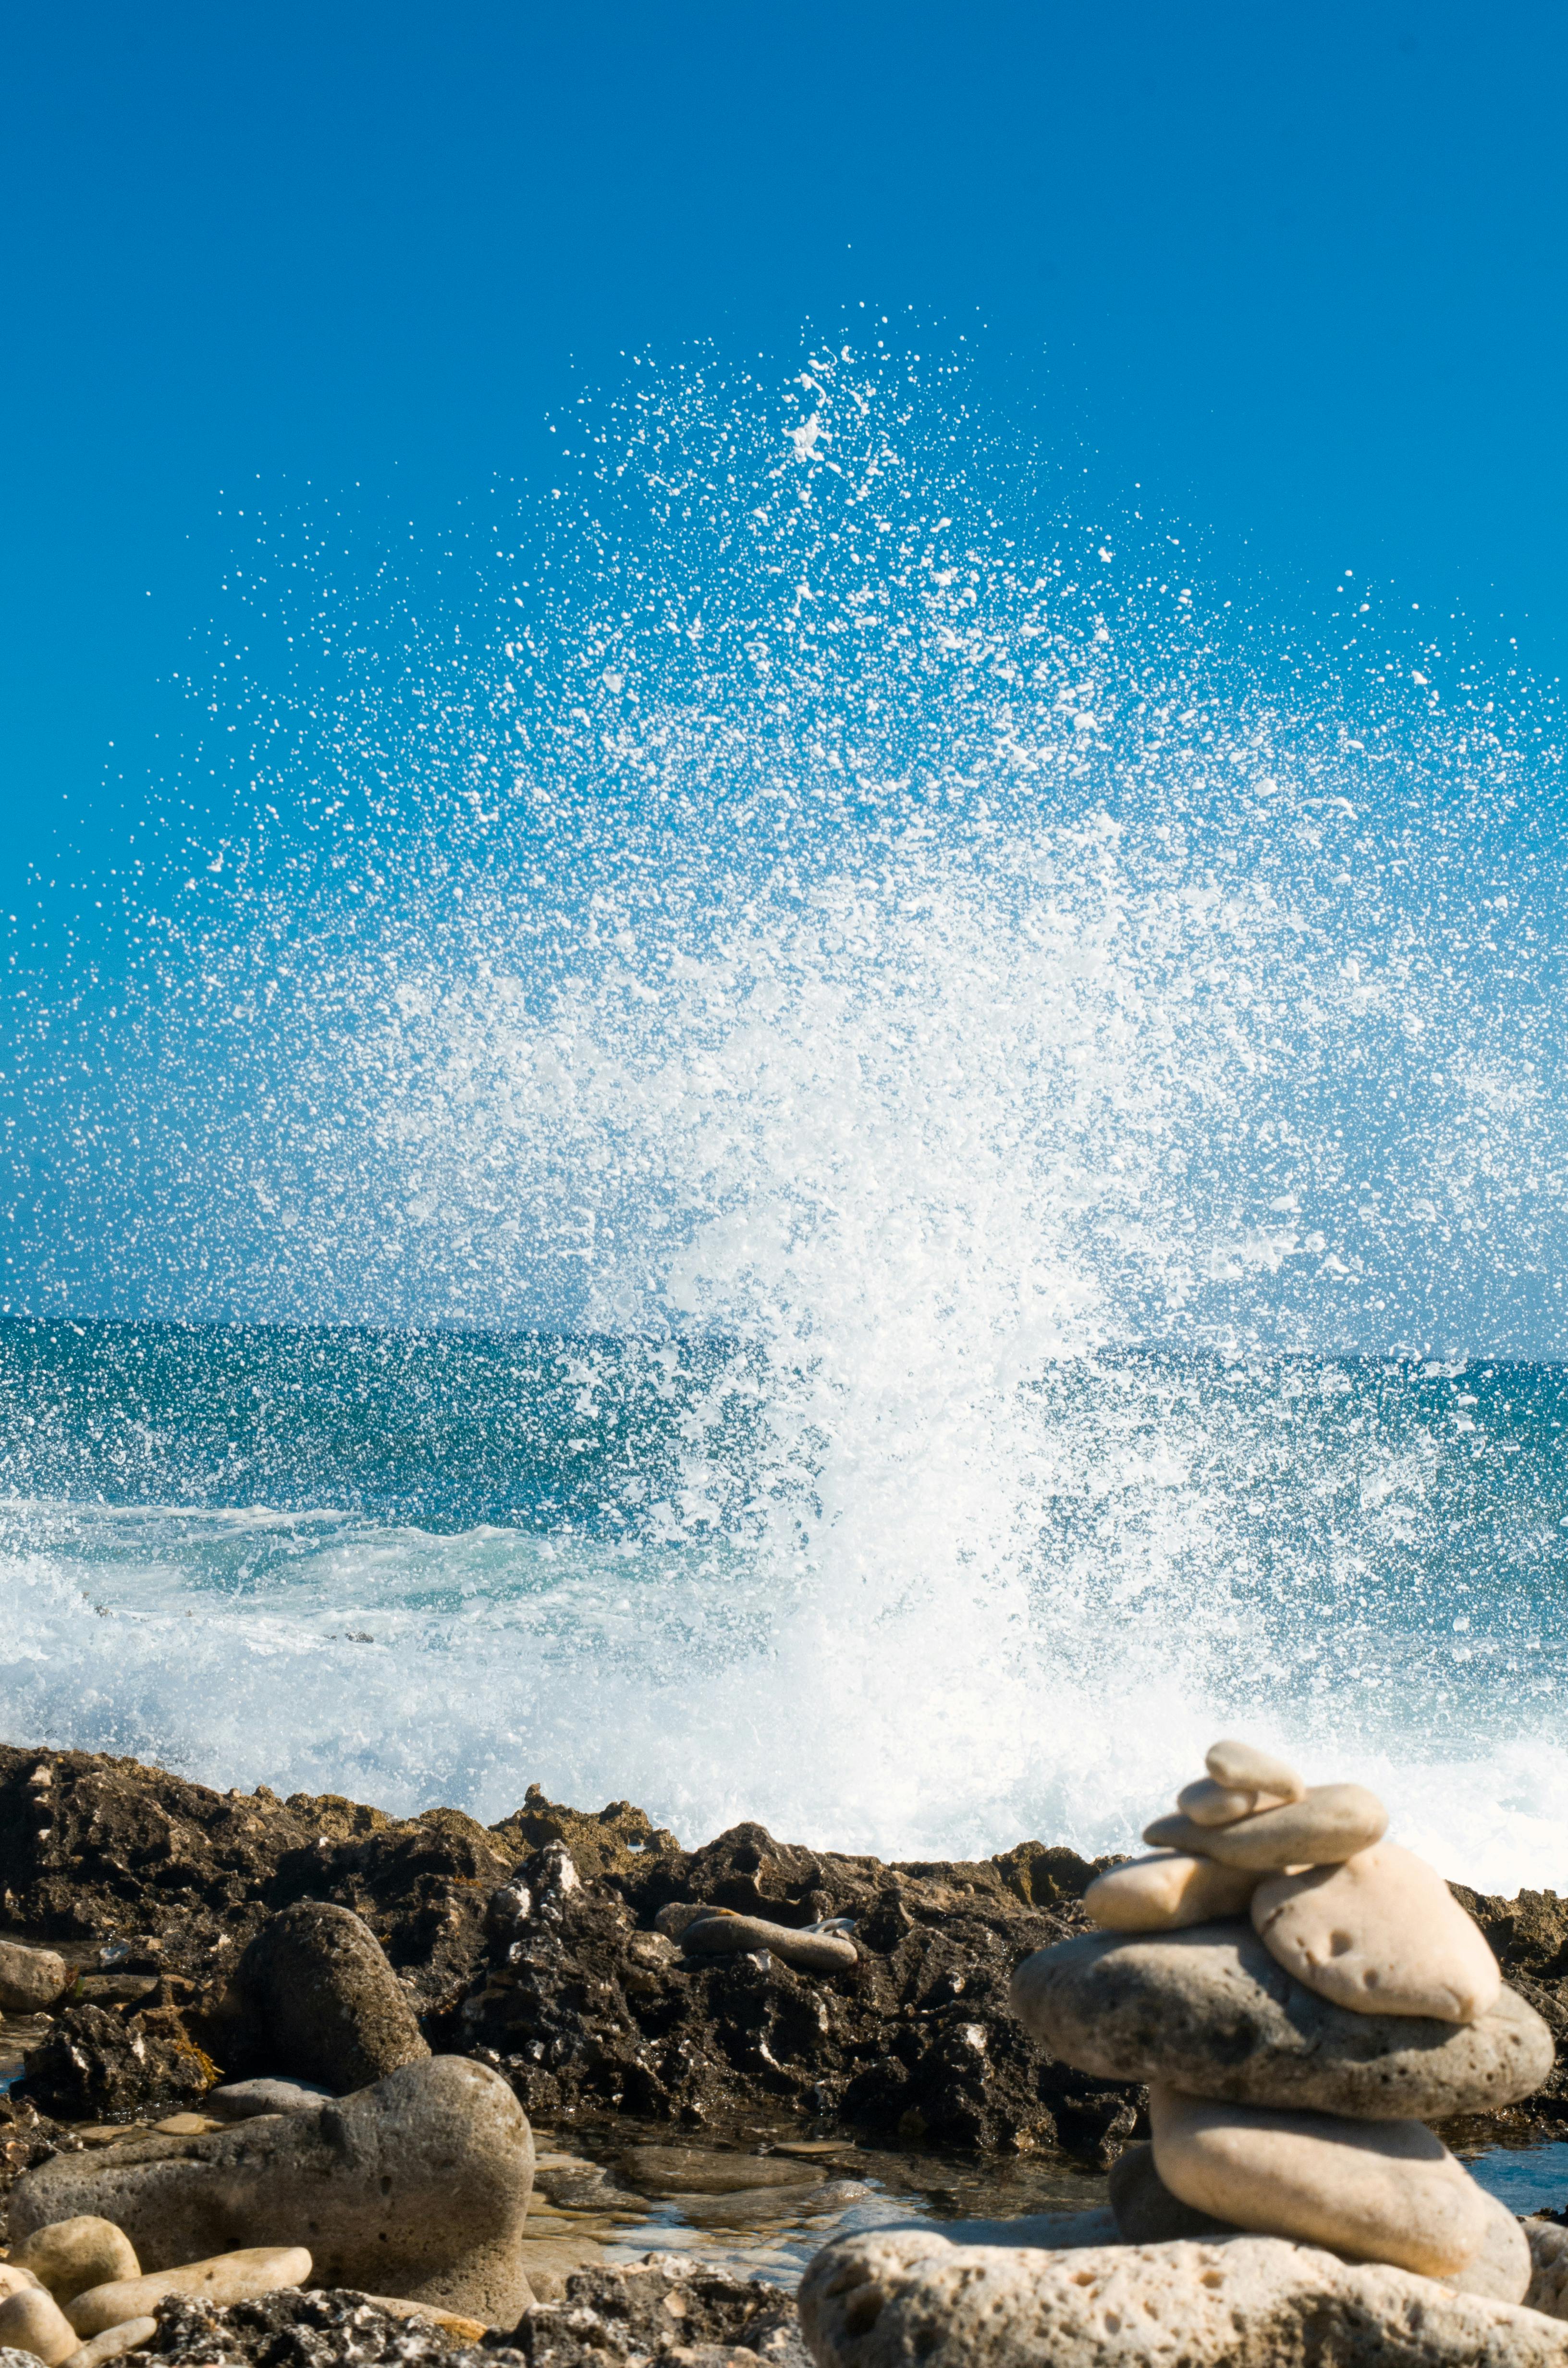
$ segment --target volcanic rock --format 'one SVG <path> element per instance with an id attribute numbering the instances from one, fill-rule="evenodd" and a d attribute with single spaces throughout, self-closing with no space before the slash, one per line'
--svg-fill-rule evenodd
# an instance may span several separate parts
<path id="1" fill-rule="evenodd" d="M 518 2248 L 532 2180 L 533 2148 L 527 2121 L 506 2084 L 481 2066 L 444 2056 L 401 2068 L 375 2086 L 309 2113 L 252 2119 L 202 2136 L 133 2138 L 101 2156 L 61 2155 L 23 2178 L 11 2197 L 11 2227 L 22 2235 L 78 2212 L 94 2212 L 124 2228 L 147 2271 L 255 2246 L 308 2242 L 322 2283 L 386 2289 L 493 2321 L 515 2317 L 527 2292 Z"/>
<path id="2" fill-rule="evenodd" d="M 1506 1989 L 1492 2010 L 1472 2025 L 1350 2012 L 1294 1982 L 1246 1926 L 1225 1921 L 1156 1937 L 1085 1934 L 1042 1952 L 1020 1964 L 1012 1983 L 1015 2009 L 1035 2037 L 1063 2058 L 1108 2079 L 1163 2081 L 1189 2093 L 1240 2103 L 1317 2110 L 1362 2118 L 1440 2118 L 1506 2105 L 1531 2093 L 1552 2070 L 1552 2033 L 1523 2000 Z"/>
<path id="3" fill-rule="evenodd" d="M 409 2000 L 373 1933 L 357 1914 L 334 1903 L 301 1901 L 271 1918 L 251 1941 L 239 1964 L 235 1982 L 277 2071 L 323 2083 L 340 2095 L 367 2087 L 403 2066 L 428 2058 L 430 2052 Z"/>

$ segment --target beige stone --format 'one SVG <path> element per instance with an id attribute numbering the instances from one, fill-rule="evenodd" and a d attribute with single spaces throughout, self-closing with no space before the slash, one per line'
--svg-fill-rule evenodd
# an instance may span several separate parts
<path id="1" fill-rule="evenodd" d="M 91 2338 L 127 2319 L 148 2315 L 162 2301 L 175 2294 L 222 2305 L 301 2284 L 310 2276 L 312 2265 L 310 2250 L 301 2246 L 248 2248 L 145 2275 L 109 2282 L 79 2294 L 65 2313 L 78 2338 Z"/>
<path id="2" fill-rule="evenodd" d="M 41 2012 L 52 2006 L 75 1978 L 72 1970 L 56 1952 L 0 1940 L 0 2011 L 19 2016 Z"/>
<path id="3" fill-rule="evenodd" d="M 1264 1880 L 1250 1905 L 1253 1926 L 1277 1961 L 1314 1993 L 1356 2010 L 1473 2023 L 1493 2008 L 1503 1987 L 1499 1965 L 1480 1930 L 1456 1901 L 1440 1876 L 1415 1853 L 1384 1840 L 1336 1865 Z"/>
<path id="4" fill-rule="evenodd" d="M 1152 1846 L 1207 1855 L 1226 1865 L 1266 1873 L 1342 1861 L 1380 1841 L 1387 1827 L 1387 1811 L 1374 1794 L 1356 1784 L 1335 1784 L 1309 1789 L 1299 1800 L 1273 1809 L 1266 1809 L 1227 1827 L 1202 1827 L 1180 1814 L 1160 1817 L 1144 1829 L 1143 1839 Z"/>
<path id="5" fill-rule="evenodd" d="M 1282 1805 L 1286 1796 L 1266 1793 L 1237 1790 L 1216 1783 L 1212 1779 L 1205 1778 L 1187 1785 L 1177 1796 L 1176 1809 L 1199 1826 L 1206 1828 L 1232 1824 L 1265 1806 Z"/>
<path id="6" fill-rule="evenodd" d="M 1568 2328 L 1531 2309 L 1460 2292 L 1394 2267 L 1344 2264 L 1326 2252 L 1258 2237 L 1052 2252 L 949 2244 L 926 2230 L 894 2230 L 848 2236 L 824 2248 L 810 2264 L 799 2291 L 802 2331 L 816 2368 L 1568 2368 Z"/>
<path id="7" fill-rule="evenodd" d="M 45 2226 L 20 2239 L 12 2248 L 11 2260 L 31 2271 L 63 2307 L 88 2287 L 141 2275 L 141 2263 L 126 2234 L 112 2222 L 96 2215 L 78 2215 Z"/>
<path id="8" fill-rule="evenodd" d="M 41 2281 L 34 2274 L 11 2261 L 0 2261 L 0 2301 L 17 2292 L 31 2290 L 43 2290 Z"/>
<path id="9" fill-rule="evenodd" d="M 1245 1741 L 1233 1738 L 1219 1741 L 1206 1753 L 1207 1774 L 1218 1784 L 1237 1792 L 1270 1794 L 1286 1803 L 1301 1799 L 1307 1789 L 1299 1774 L 1281 1759 Z"/>
<path id="10" fill-rule="evenodd" d="M 0 2348 L 32 2353 L 49 2368 L 55 2368 L 77 2347 L 77 2336 L 57 2303 L 41 2286 L 17 2290 L 0 2302 Z"/>
<path id="11" fill-rule="evenodd" d="M 80 2346 L 68 2356 L 61 2368 L 105 2368 L 106 2362 L 147 2347 L 158 2333 L 159 2322 L 155 2317 L 144 2316 L 123 2321 Z"/>
<path id="12" fill-rule="evenodd" d="M 1211 1860 L 1184 1853 L 1161 1853 L 1108 1870 L 1091 1884 L 1084 1896 L 1084 1905 L 1093 1923 L 1104 1930 L 1125 1931 L 1153 1931 L 1177 1929 L 1223 1917 L 1245 1915 L 1259 1876 L 1248 1871 L 1221 1867 Z"/>
<path id="13" fill-rule="evenodd" d="M 1149 2089 L 1149 2113 L 1155 2166 L 1165 2185 L 1183 2201 L 1236 2226 L 1334 2249 L 1357 2260 L 1382 2261 L 1438 2279 L 1463 2269 L 1482 2250 L 1491 2227 L 1485 2194 L 1425 2124 L 1415 2121 L 1352 2122 L 1337 2116 L 1232 2105 L 1185 2096 L 1157 2082 Z"/>
<path id="14" fill-rule="evenodd" d="M 1532 2249 L 1522 2224 L 1505 2205 L 1482 2190 L 1486 2207 L 1489 2229 L 1483 2246 L 1460 2270 L 1449 2274 L 1443 2282 L 1457 2291 L 1484 2295 L 1508 2303 L 1521 2304 L 1528 2300 L 1533 2273 Z"/>

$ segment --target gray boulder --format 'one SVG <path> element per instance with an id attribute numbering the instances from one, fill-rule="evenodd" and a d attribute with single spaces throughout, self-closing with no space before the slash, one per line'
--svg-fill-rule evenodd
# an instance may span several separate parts
<path id="1" fill-rule="evenodd" d="M 1243 1921 L 1226 1920 L 1154 1935 L 1085 1934 L 1039 1952 L 1017 1967 L 1011 1988 L 1012 2008 L 1029 2033 L 1060 2058 L 1086 2072 L 1113 2080 L 1165 2082 L 1186 2093 L 1239 2103 L 1325 2111 L 1360 2119 L 1442 2119 L 1460 2112 L 1493 2110 L 1528 2096 L 1549 2078 L 1555 2055 L 1549 2026 L 1516 1994 L 1505 1988 L 1496 2006 L 1474 2024 L 1461 2026 L 1423 2018 L 1363 2014 L 1336 2006 L 1295 1982 Z"/>
<path id="2" fill-rule="evenodd" d="M 21 2179 L 9 2200 L 13 2239 L 81 2214 L 94 2214 L 125 2230 L 145 2272 L 255 2246 L 307 2246 L 319 2285 L 377 2290 L 509 2327 L 529 2299 L 519 2248 L 533 2177 L 533 2146 L 527 2118 L 506 2083 L 487 2067 L 454 2056 L 404 2066 L 372 2087 L 312 2112 L 262 2117 L 190 2137 L 154 2135 L 129 2140 L 104 2153 L 61 2154 Z"/>
<path id="3" fill-rule="evenodd" d="M 1411 2272 L 1381 2266 L 1348 2266 L 1322 2251 L 1265 2237 L 1041 2252 L 951 2245 L 925 2232 L 882 2232 L 841 2239 L 816 2255 L 799 2294 L 802 2333 L 821 2368 L 1143 2368 L 1153 2358 L 1192 2368 L 1568 2368 L 1568 2326 L 1522 2306 L 1462 2294 Z"/>
<path id="4" fill-rule="evenodd" d="M 430 2056 L 409 1999 L 369 1928 L 350 1910 L 333 1904 L 303 1900 L 275 1916 L 258 1931 L 240 1959 L 234 1978 L 250 2021 L 275 2069 L 301 2081 L 319 2081 L 339 2095 L 359 2089 L 402 2066 Z"/>

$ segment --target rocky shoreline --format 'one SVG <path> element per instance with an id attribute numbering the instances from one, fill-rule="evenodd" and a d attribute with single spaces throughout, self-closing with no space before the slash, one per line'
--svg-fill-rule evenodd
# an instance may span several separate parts
<path id="1" fill-rule="evenodd" d="M 468 2056 L 499 2072 L 536 2123 L 608 2114 L 716 2132 L 759 2110 L 901 2143 L 988 2152 L 1055 2150 L 1103 2169 L 1141 2129 L 1142 2089 L 1073 2071 L 1028 2037 L 1008 2008 L 1008 1981 L 1021 1958 L 1088 1928 L 1082 1895 L 1111 1861 L 1030 1840 L 981 1862 L 894 1864 L 778 1841 L 746 1823 L 690 1851 L 624 1801 L 593 1813 L 551 1804 L 533 1787 L 520 1810 L 489 1828 L 449 1808 L 405 1820 L 338 1797 L 221 1793 L 127 1759 L 0 1747 L 0 1930 L 60 1949 L 75 1974 L 70 1991 L 28 2031 L 26 2095 L 0 2142 L 12 2167 L 28 2110 L 59 2122 L 113 2123 L 196 2104 L 211 2085 L 274 2071 L 268 2031 L 234 1977 L 247 1947 L 271 1917 L 305 1899 L 350 1908 L 379 1940 L 430 2051 Z M 1568 1902 L 1544 1892 L 1494 1899 L 1455 1888 L 1495 1952 L 1506 1980 L 1547 2021 L 1564 2058 L 1539 2094 L 1487 2122 L 1513 2130 L 1568 2123 Z M 795 1930 L 852 1918 L 858 1945 L 850 1963 L 801 1973 L 767 1949 L 704 1958 L 685 1952 L 668 1929 L 683 1906 L 708 1907 Z"/>
<path id="2" fill-rule="evenodd" d="M 514 1815 L 488 1827 L 452 1809 L 403 1820 L 342 1798 L 218 1792 L 127 1759 L 0 1746 L 0 2205 L 15 2260 L 25 2262 L 30 2229 L 90 2225 L 128 2230 L 157 2326 L 148 2354 L 268 2362 L 437 2358 L 480 2342 L 538 2364 L 599 2357 L 803 2361 L 794 2303 L 785 2294 L 673 2258 L 633 2271 L 579 2267 L 541 2293 L 502 2291 L 486 2262 L 511 2258 L 534 2172 L 527 2124 L 557 2134 L 567 2185 L 593 2170 L 574 2158 L 574 2129 L 667 2130 L 669 2144 L 741 2147 L 758 2178 L 788 2167 L 756 2156 L 760 2122 L 811 2148 L 835 2142 L 1109 2169 L 1149 2135 L 1149 2091 L 1079 2044 L 1077 2069 L 1031 2034 L 1008 1990 L 1022 1962 L 1091 1932 L 1085 1893 L 1106 1898 L 1138 1871 L 1032 1840 L 981 1861 L 897 1864 L 779 1842 L 751 1823 L 689 1851 L 624 1801 L 590 1813 L 551 1804 L 534 1787 Z M 377 2226 L 316 2216 L 312 2290 L 260 2293 L 232 2247 L 300 2244 L 284 2195 L 329 2192 L 335 2152 L 367 2166 L 441 2160 L 443 2184 Z M 1549 1892 L 1493 1900 L 1456 1889 L 1507 1977 L 1560 2044 L 1568 2029 L 1568 1905 Z M 1448 2128 L 1449 2139 L 1558 2133 L 1568 2120 L 1568 2066 L 1525 2100 Z M 421 2226 L 470 2178 L 472 2247 L 458 2269 L 421 2269 Z M 517 2114 L 519 2143 L 476 2149 L 441 2136 Z M 493 2192 L 486 2160 L 528 2152 L 519 2193 Z M 159 2248 L 219 2280 L 160 2285 Z M 221 2191 L 229 2220 L 180 2221 Z"/>

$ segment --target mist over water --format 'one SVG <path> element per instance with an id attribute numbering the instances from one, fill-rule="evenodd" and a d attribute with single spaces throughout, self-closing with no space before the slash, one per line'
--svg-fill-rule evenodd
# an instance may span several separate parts
<path id="1" fill-rule="evenodd" d="M 29 1312 L 362 1327 L 171 1349 L 164 1335 L 18 1331 L 8 1349 L 7 1701 L 15 1731 L 145 1752 L 211 1777 L 505 1812 L 534 1779 L 559 1798 L 636 1797 L 691 1840 L 749 1815 L 790 1836 L 910 1856 L 998 1849 L 1026 1834 L 1119 1848 L 1223 1727 L 1386 1789 L 1402 1839 L 1493 1888 L 1568 1877 L 1561 1729 L 1562 1132 L 1556 707 L 1343 596 L 1318 649 L 1231 609 L 1161 523 L 1075 512 L 1069 476 L 980 416 L 957 365 L 837 347 L 788 377 L 647 369 L 567 424 L 561 486 L 480 522 L 436 605 L 351 572 L 308 518 L 260 528 L 247 579 L 256 648 L 221 652 L 211 741 L 243 734 L 254 821 L 192 865 L 190 886 L 123 976 L 20 1044 L 11 1097 L 36 1153 L 10 1197 Z M 451 1326 L 533 1347 L 453 1348 Z M 267 675 L 291 629 L 297 674 Z"/>

